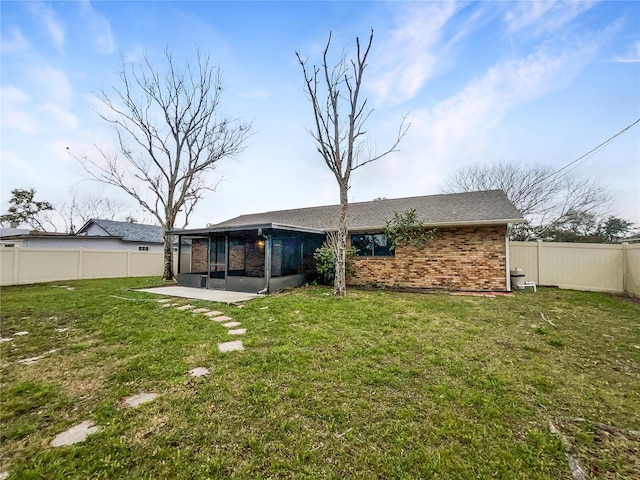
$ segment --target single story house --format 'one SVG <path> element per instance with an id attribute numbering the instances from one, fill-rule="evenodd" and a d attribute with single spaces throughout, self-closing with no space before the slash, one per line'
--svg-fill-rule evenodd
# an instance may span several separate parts
<path id="1" fill-rule="evenodd" d="M 0 239 L 0 244 L 4 247 L 71 249 L 81 248 L 95 250 L 127 250 L 157 252 L 163 252 L 163 231 L 161 226 L 99 219 L 91 219 L 74 235 L 61 233 L 39 232 L 31 232 L 9 235 L 3 235 Z M 190 249 L 189 245 L 183 245 L 183 251 Z M 173 251 L 178 251 L 176 243 Z"/>
<path id="2" fill-rule="evenodd" d="M 347 279 L 348 285 L 371 284 L 409 288 L 487 291 L 509 291 L 509 229 L 511 224 L 525 221 L 523 217 L 501 190 L 423 196 L 350 203 L 348 223 L 350 243 L 357 248 L 356 256 L 350 260 L 354 274 Z M 178 281 L 180 285 L 253 292 L 268 292 L 303 284 L 314 269 L 313 252 L 324 242 L 327 232 L 337 230 L 340 205 L 332 205 L 243 215 L 207 228 L 173 231 L 179 238 L 191 240 L 191 265 L 178 265 Z M 386 221 L 412 208 L 426 227 L 435 229 L 434 237 L 422 248 L 401 245 L 390 251 L 384 232 Z"/>

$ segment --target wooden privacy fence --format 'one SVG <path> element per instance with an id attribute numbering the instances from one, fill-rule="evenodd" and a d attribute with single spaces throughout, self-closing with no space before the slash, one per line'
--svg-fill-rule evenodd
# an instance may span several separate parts
<path id="1" fill-rule="evenodd" d="M 640 244 L 594 244 L 539 242 L 510 242 L 510 268 L 523 268 L 526 281 L 533 281 L 542 286 L 556 286 L 569 289 L 623 293 L 640 297 Z"/>
<path id="2" fill-rule="evenodd" d="M 148 276 L 162 275 L 164 265 L 162 252 L 146 252 L 121 250 L 54 249 L 7 247 L 0 249 L 0 285 L 15 285 L 55 281 L 85 279 Z M 190 263 L 190 254 L 182 254 L 182 265 L 188 267 Z M 174 270 L 177 270 L 177 254 L 174 254 Z"/>

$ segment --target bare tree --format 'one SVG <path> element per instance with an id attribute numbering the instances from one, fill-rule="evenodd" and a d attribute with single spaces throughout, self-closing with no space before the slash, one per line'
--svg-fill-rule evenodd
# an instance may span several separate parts
<path id="1" fill-rule="evenodd" d="M 127 208 L 126 203 L 120 200 L 103 196 L 102 194 L 81 194 L 73 188 L 64 199 L 54 205 L 54 209 L 58 217 L 60 218 L 65 231 L 70 234 L 75 234 L 78 228 L 91 219 L 101 219 L 114 220 L 118 217 L 124 214 Z"/>
<path id="2" fill-rule="evenodd" d="M 603 214 L 607 209 L 611 200 L 610 192 L 593 180 L 582 180 L 558 174 L 551 167 L 525 166 L 502 163 L 496 163 L 491 165 L 475 165 L 462 168 L 453 174 L 445 183 L 444 192 L 450 193 L 497 189 L 502 190 L 527 220 L 527 224 L 514 230 L 514 239 L 527 240 L 538 238 L 549 226 L 562 222 L 569 213 L 582 213 Z"/>
<path id="3" fill-rule="evenodd" d="M 100 91 L 98 97 L 105 109 L 99 116 L 111 124 L 117 133 L 117 153 L 111 153 L 97 146 L 98 159 L 83 155 L 78 157 L 92 179 L 120 188 L 134 199 L 159 222 L 164 231 L 164 279 L 173 278 L 172 248 L 173 236 L 166 232 L 173 230 L 180 217 L 185 228 L 196 205 L 207 191 L 213 191 L 216 185 L 206 177 L 220 159 L 237 155 L 243 148 L 251 129 L 251 124 L 219 114 L 222 89 L 220 69 L 212 67 L 209 56 L 204 57 L 197 52 L 195 65 L 188 64 L 178 68 L 167 48 L 165 52 L 167 71 L 163 73 L 154 67 L 146 54 L 139 68 L 122 60 L 119 85 L 110 92 Z"/>
<path id="4" fill-rule="evenodd" d="M 361 99 L 360 90 L 374 36 L 371 29 L 368 43 L 363 50 L 358 37 L 356 40 L 356 58 L 348 61 L 343 53 L 334 65 L 330 65 L 328 56 L 331 43 L 331 32 L 323 53 L 322 65 L 308 68 L 298 51 L 296 55 L 303 72 L 305 83 L 305 91 L 313 106 L 315 129 L 308 129 L 316 144 L 316 148 L 335 177 L 339 187 L 340 205 L 341 206 L 335 241 L 336 261 L 334 288 L 334 295 L 346 295 L 346 258 L 348 206 L 348 193 L 352 172 L 358 168 L 375 161 L 394 151 L 408 129 L 403 120 L 399 128 L 397 136 L 391 147 L 379 155 L 371 152 L 366 157 L 363 153 L 367 131 L 363 128 L 372 111 L 367 106 L 367 99 Z"/>

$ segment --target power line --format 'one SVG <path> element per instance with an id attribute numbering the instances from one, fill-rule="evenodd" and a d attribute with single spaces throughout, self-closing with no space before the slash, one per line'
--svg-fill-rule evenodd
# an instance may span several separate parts
<path id="1" fill-rule="evenodd" d="M 640 122 L 640 118 L 635 121 L 600 144 L 586 153 L 564 166 L 538 181 L 537 184 L 559 174 L 561 172 L 574 165 L 571 169 L 563 173 L 559 176 L 565 176 L 583 163 L 594 155 L 605 146 L 616 138 Z"/>

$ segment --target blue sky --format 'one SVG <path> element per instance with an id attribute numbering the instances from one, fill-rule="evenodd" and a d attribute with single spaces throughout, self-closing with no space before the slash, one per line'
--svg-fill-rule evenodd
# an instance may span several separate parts
<path id="1" fill-rule="evenodd" d="M 253 122 L 255 133 L 248 141 L 246 150 L 236 159 L 222 161 L 211 178 L 212 184 L 223 178 L 216 191 L 202 201 L 188 226 L 199 227 L 246 213 L 338 203 L 337 183 L 316 151 L 305 127 L 313 127 L 312 109 L 303 92 L 303 77 L 295 56 L 296 50 L 315 64 L 331 30 L 335 52 L 353 53 L 355 36 L 365 39 L 373 27 L 375 38 L 363 89 L 374 109 L 368 125 L 373 145 L 383 149 L 391 141 L 404 114 L 412 125 L 398 152 L 356 171 L 352 181 L 350 201 L 441 193 L 444 180 L 459 167 L 500 161 L 560 168 L 640 118 L 640 2 L 125 2 L 45 2 L 1 1 L 1 198 L 4 211 L 12 188 L 36 188 L 39 198 L 56 202 L 68 196 L 70 189 L 126 199 L 120 192 L 83 180 L 83 170 L 68 152 L 92 154 L 92 144 L 109 144 L 113 140 L 111 129 L 96 116 L 95 92 L 115 85 L 121 55 L 135 63 L 145 54 L 159 63 L 167 46 L 179 61 L 192 59 L 196 48 L 209 55 L 222 69 L 224 89 L 222 111 Z M 636 125 L 572 172 L 576 177 L 597 179 L 615 194 L 614 213 L 640 224 L 640 125 Z"/>

